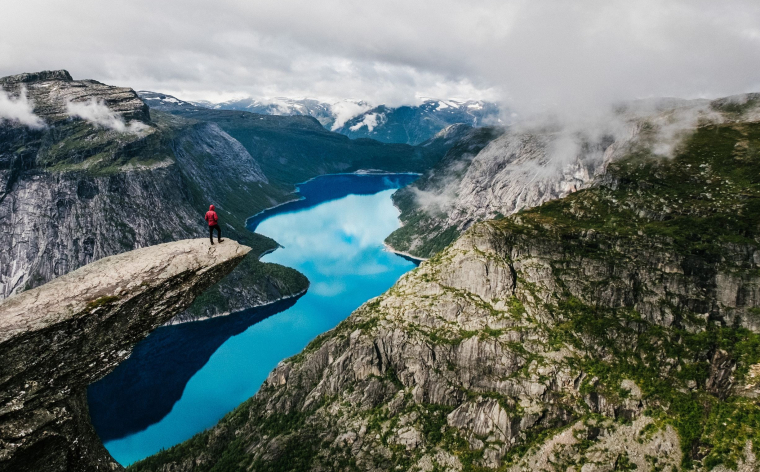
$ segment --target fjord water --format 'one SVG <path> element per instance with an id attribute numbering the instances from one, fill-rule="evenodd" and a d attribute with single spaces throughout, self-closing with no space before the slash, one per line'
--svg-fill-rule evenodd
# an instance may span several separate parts
<path id="1" fill-rule="evenodd" d="M 270 371 L 282 360 L 299 352 L 316 336 L 334 327 L 365 301 L 384 292 L 403 274 L 414 267 L 414 263 L 383 249 L 383 239 L 399 226 L 398 211 L 392 204 L 391 195 L 395 190 L 412 182 L 416 174 L 369 175 L 324 175 L 301 185 L 299 189 L 304 198 L 261 213 L 249 220 L 249 229 L 274 238 L 283 247 L 261 259 L 295 268 L 305 274 L 311 282 L 308 292 L 298 299 L 284 300 L 272 305 L 209 320 L 159 328 L 135 347 L 133 355 L 105 378 L 90 387 L 88 395 L 92 420 L 106 447 L 118 462 L 127 465 L 183 441 L 212 426 L 225 414 L 256 393 Z"/>

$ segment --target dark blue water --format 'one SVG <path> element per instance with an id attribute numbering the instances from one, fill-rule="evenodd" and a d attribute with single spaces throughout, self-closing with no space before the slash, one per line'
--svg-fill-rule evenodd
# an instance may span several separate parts
<path id="1" fill-rule="evenodd" d="M 284 246 L 261 259 L 296 268 L 309 278 L 311 285 L 307 294 L 300 298 L 209 320 L 159 328 L 136 346 L 132 356 L 106 377 L 89 388 L 88 395 L 92 420 L 106 447 L 120 464 L 126 465 L 183 441 L 215 424 L 222 416 L 253 395 L 278 362 L 299 352 L 316 336 L 334 327 L 365 301 L 384 292 L 403 274 L 414 267 L 414 263 L 384 250 L 382 240 L 399 226 L 398 213 L 391 201 L 392 192 L 416 179 L 416 175 L 395 174 L 391 175 L 337 175 L 320 177 L 299 186 L 302 199 L 252 217 L 248 227 L 273 238 Z"/>

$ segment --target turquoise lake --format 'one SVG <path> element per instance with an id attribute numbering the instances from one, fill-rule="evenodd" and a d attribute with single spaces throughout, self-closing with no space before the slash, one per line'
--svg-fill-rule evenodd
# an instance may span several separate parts
<path id="1" fill-rule="evenodd" d="M 185 440 L 217 423 L 220 418 L 256 393 L 271 370 L 281 361 L 299 352 L 318 335 L 333 328 L 364 302 L 386 291 L 402 275 L 416 266 L 413 261 L 387 251 L 383 245 L 384 238 L 399 226 L 398 211 L 392 204 L 391 194 L 418 178 L 413 174 L 367 175 L 342 174 L 319 177 L 298 186 L 303 199 L 263 212 L 249 219 L 248 228 L 276 240 L 282 247 L 261 259 L 295 268 L 307 276 L 312 284 L 306 294 L 298 298 L 213 319 L 158 328 L 136 346 L 131 357 L 103 379 L 89 387 L 88 396 L 92 421 L 108 450 L 119 463 L 127 465 Z"/>

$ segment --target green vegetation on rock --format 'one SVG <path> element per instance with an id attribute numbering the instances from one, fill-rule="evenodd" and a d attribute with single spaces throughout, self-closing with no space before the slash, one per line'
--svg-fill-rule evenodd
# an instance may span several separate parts
<path id="1" fill-rule="evenodd" d="M 720 465 L 731 470 L 758 467 L 753 451 L 760 449 L 760 296 L 760 123 L 733 123 L 699 127 L 669 158 L 654 156 L 643 147 L 632 147 L 624 158 L 611 163 L 597 186 L 509 217 L 474 225 L 446 248 L 405 276 L 389 292 L 365 304 L 335 329 L 319 337 L 300 354 L 277 367 L 259 393 L 211 429 L 182 444 L 132 466 L 132 470 L 153 471 L 182 465 L 192 470 L 358 470 L 565 471 L 597 466 L 613 470 L 710 470 Z"/>
<path id="2" fill-rule="evenodd" d="M 460 128 L 458 135 L 452 137 L 453 144 L 442 158 L 418 180 L 409 186 L 396 192 L 393 196 L 394 203 L 401 212 L 400 219 L 403 225 L 386 238 L 385 242 L 396 250 L 406 252 L 416 257 L 427 258 L 442 250 L 457 238 L 462 233 L 458 227 L 443 225 L 447 218 L 445 206 L 441 207 L 435 205 L 423 207 L 418 200 L 419 192 L 426 192 L 431 194 L 444 193 L 438 197 L 442 200 L 452 197 L 446 193 L 451 190 L 446 188 L 451 182 L 461 179 L 473 157 L 495 139 L 503 134 L 503 129 L 489 127 L 472 129 Z M 436 145 L 432 141 L 428 146 Z"/>

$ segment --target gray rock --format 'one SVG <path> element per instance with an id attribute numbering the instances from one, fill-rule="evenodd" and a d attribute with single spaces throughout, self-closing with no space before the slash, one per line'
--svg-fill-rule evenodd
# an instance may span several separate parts
<path id="1" fill-rule="evenodd" d="M 34 130 L 8 123 L 0 124 L 0 275 L 0 299 L 37 286 L 101 258 L 158 243 L 207 235 L 203 215 L 209 203 L 215 203 L 222 215 L 224 236 L 250 237 L 243 225 L 248 214 L 240 216 L 233 200 L 246 198 L 268 182 L 258 163 L 239 142 L 212 123 L 194 122 L 158 113 L 151 117 L 146 106 L 131 89 L 110 86 L 94 81 L 74 81 L 66 71 L 49 71 L 1 78 L 0 88 L 19 94 L 23 86 L 34 105 L 34 111 L 48 123 L 48 129 Z M 205 307 L 203 317 L 216 316 L 271 302 L 302 292 L 307 284 L 304 279 L 295 288 L 273 277 L 252 281 L 246 276 L 258 262 L 247 261 L 220 289 L 228 303 L 224 308 Z M 141 133 L 117 132 L 66 115 L 66 101 L 100 101 L 128 123 L 137 120 L 145 127 Z M 182 321 L 197 319 L 199 315 L 186 312 L 180 315 Z"/>
<path id="2" fill-rule="evenodd" d="M 230 241 L 210 247 L 205 239 L 163 244 L 101 259 L 42 286 L 11 297 L 0 303 L 0 411 L 0 471 L 88 471 L 121 469 L 105 450 L 90 423 L 87 408 L 86 387 L 112 370 L 130 354 L 133 345 L 191 303 L 196 296 L 230 272 L 251 249 Z"/>
<path id="3" fill-rule="evenodd" d="M 148 107 L 131 88 L 110 86 L 94 80 L 74 80 L 67 71 L 61 70 L 22 74 L 0 78 L 0 87 L 13 94 L 21 93 L 22 88 L 26 90 L 28 97 L 33 104 L 33 112 L 50 124 L 70 119 L 67 113 L 66 102 L 84 102 L 92 100 L 102 102 L 112 111 L 119 115 L 128 123 L 135 120 L 145 123 L 150 123 L 150 115 Z"/>

